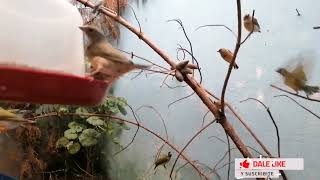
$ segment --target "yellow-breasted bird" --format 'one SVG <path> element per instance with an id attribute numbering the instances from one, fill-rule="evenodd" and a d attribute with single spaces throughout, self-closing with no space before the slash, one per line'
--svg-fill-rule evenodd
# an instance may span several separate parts
<path id="1" fill-rule="evenodd" d="M 217 51 L 218 52 L 219 52 L 222 58 L 229 63 L 231 62 L 233 57 L 233 53 L 229 50 L 225 48 L 222 48 Z M 234 64 L 234 69 L 238 69 L 239 68 L 237 64 L 235 62 Z"/>
<path id="2" fill-rule="evenodd" d="M 279 73 L 282 75 L 285 85 L 286 85 L 292 89 L 298 94 L 298 91 L 304 91 L 308 97 L 314 93 L 319 92 L 320 89 L 319 86 L 312 86 L 306 85 L 307 80 L 306 75 L 304 71 L 304 67 L 302 64 L 298 64 L 296 68 L 292 71 L 290 73 L 287 69 L 283 68 L 280 68 L 275 71 Z"/>
<path id="3" fill-rule="evenodd" d="M 117 79 L 121 76 L 132 70 L 137 69 L 146 69 L 150 67 L 150 66 L 135 64 L 125 56 L 118 50 L 113 47 L 107 40 L 103 34 L 97 27 L 90 25 L 87 25 L 78 27 L 84 32 L 88 38 L 89 43 L 85 50 L 85 54 L 88 58 L 92 66 L 92 72 L 89 74 L 94 77 L 100 77 L 101 79 L 111 83 L 113 81 Z"/>
<path id="4" fill-rule="evenodd" d="M 20 117 L 13 113 L 8 110 L 6 110 L 0 107 L 0 133 L 4 132 L 8 130 L 13 129 L 19 126 L 20 124 L 28 122 L 26 120 L 21 117 Z"/>
<path id="5" fill-rule="evenodd" d="M 170 160 L 172 155 L 171 152 L 168 152 L 168 154 L 164 154 L 160 155 L 160 157 L 156 160 L 154 164 L 155 164 L 154 170 L 155 168 L 156 170 L 157 166 L 162 165 L 166 168 L 166 166 L 165 166 Z"/>
<path id="6" fill-rule="evenodd" d="M 244 26 L 247 31 L 252 32 L 261 32 L 260 30 L 260 26 L 256 18 L 253 17 L 253 19 L 250 14 L 246 14 L 243 18 Z"/>

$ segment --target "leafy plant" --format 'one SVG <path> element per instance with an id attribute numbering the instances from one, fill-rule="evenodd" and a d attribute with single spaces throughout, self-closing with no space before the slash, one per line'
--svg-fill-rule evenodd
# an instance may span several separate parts
<path id="1" fill-rule="evenodd" d="M 113 137 L 116 127 L 121 127 L 119 128 L 126 130 L 130 129 L 123 123 L 120 124 L 109 121 L 109 119 L 105 117 L 99 117 L 98 114 L 116 115 L 120 113 L 124 115 L 128 114 L 125 108 L 127 106 L 127 102 L 124 98 L 118 97 L 108 97 L 102 104 L 96 107 L 82 107 L 60 106 L 56 106 L 52 108 L 44 107 L 40 112 L 46 111 L 47 114 L 49 110 L 50 111 L 55 111 L 60 112 L 62 117 L 64 113 L 71 113 L 80 114 L 75 119 L 68 123 L 68 129 L 65 130 L 62 137 L 59 138 L 56 143 L 56 148 L 66 148 L 70 154 L 75 154 L 79 152 L 81 148 L 85 148 L 94 146 L 98 144 L 100 139 L 104 137 L 111 137 L 112 141 L 116 144 L 120 146 L 120 142 L 118 137 Z M 85 115 L 89 113 L 92 114 L 97 114 L 97 116 L 91 116 Z"/>

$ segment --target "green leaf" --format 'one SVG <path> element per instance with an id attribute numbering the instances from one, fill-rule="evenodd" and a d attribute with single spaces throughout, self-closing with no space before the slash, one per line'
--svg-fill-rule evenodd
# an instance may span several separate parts
<path id="1" fill-rule="evenodd" d="M 69 129 L 64 132 L 64 137 L 65 137 L 70 140 L 76 139 L 78 137 L 77 133 L 75 129 Z"/>
<path id="2" fill-rule="evenodd" d="M 75 154 L 80 150 L 81 146 L 78 142 L 74 143 L 72 140 L 67 146 L 67 149 L 70 154 Z"/>
<path id="3" fill-rule="evenodd" d="M 112 135 L 112 134 L 114 131 L 113 125 L 109 120 L 108 122 L 104 124 L 104 126 L 106 130 L 107 135 Z"/>
<path id="4" fill-rule="evenodd" d="M 118 108 L 121 114 L 123 115 L 127 115 L 127 111 L 126 110 L 122 105 L 118 104 Z"/>
<path id="5" fill-rule="evenodd" d="M 75 121 L 73 121 L 69 123 L 68 126 L 70 129 L 73 129 L 77 132 L 82 132 L 85 128 L 86 130 L 86 126 L 83 124 L 79 123 Z"/>
<path id="6" fill-rule="evenodd" d="M 69 141 L 66 137 L 62 137 L 58 139 L 56 143 L 56 148 L 60 148 L 65 147 L 68 145 Z"/>
<path id="7" fill-rule="evenodd" d="M 128 104 L 126 99 L 122 97 L 118 97 L 117 100 L 118 100 L 118 104 L 122 106 L 127 106 L 127 104 Z"/>
<path id="8" fill-rule="evenodd" d="M 68 113 L 69 111 L 70 110 L 66 107 L 63 106 L 59 107 L 58 112 L 63 113 Z"/>
<path id="9" fill-rule="evenodd" d="M 96 144 L 97 144 L 98 140 L 98 139 L 101 135 L 101 133 L 100 133 L 94 129 L 90 129 L 92 128 L 88 129 L 85 129 L 81 134 L 79 137 L 79 140 L 82 146 L 87 147 L 92 146 Z"/>
<path id="10" fill-rule="evenodd" d="M 86 108 L 80 107 L 76 109 L 75 113 L 77 114 L 81 114 L 88 113 L 88 110 Z M 84 118 L 88 116 L 84 116 L 80 115 L 81 118 Z"/>
<path id="11" fill-rule="evenodd" d="M 104 125 L 104 121 L 100 119 L 102 118 L 96 116 L 92 116 L 90 117 L 86 120 L 89 124 L 90 124 L 94 126 L 100 126 Z"/>

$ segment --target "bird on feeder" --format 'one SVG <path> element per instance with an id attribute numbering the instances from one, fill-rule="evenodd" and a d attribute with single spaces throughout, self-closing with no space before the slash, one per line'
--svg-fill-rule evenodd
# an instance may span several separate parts
<path id="1" fill-rule="evenodd" d="M 89 43 L 85 49 L 85 54 L 89 60 L 91 64 L 91 72 L 89 76 L 93 77 L 93 78 L 106 81 L 107 83 L 111 83 L 116 80 L 121 76 L 135 69 L 146 69 L 150 67 L 145 65 L 135 64 L 125 56 L 118 50 L 113 47 L 108 41 L 101 31 L 97 27 L 90 25 L 87 25 L 79 27 L 89 39 Z"/>

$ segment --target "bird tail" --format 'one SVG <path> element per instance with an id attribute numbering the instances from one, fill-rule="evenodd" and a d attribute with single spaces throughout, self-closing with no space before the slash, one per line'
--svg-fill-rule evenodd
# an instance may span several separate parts
<path id="1" fill-rule="evenodd" d="M 239 68 L 237 64 L 234 64 L 234 69 L 238 69 Z"/>
<path id="2" fill-rule="evenodd" d="M 311 95 L 320 91 L 320 90 L 319 86 L 313 86 L 305 85 L 304 88 L 304 90 L 307 95 Z"/>
<path id="3" fill-rule="evenodd" d="M 147 65 L 135 64 L 134 63 L 134 68 L 139 69 L 148 69 L 152 66 Z"/>

